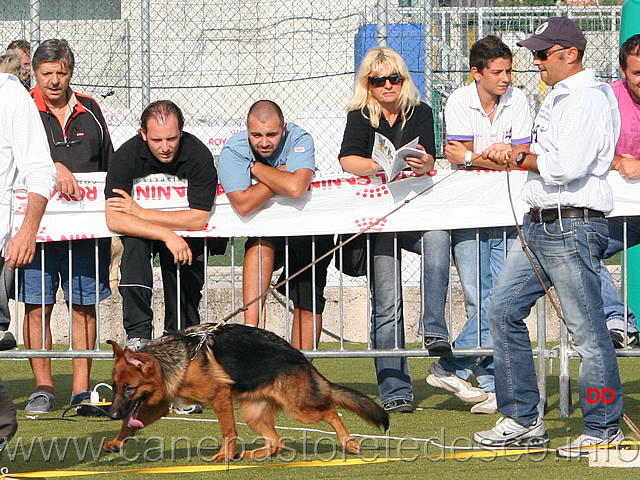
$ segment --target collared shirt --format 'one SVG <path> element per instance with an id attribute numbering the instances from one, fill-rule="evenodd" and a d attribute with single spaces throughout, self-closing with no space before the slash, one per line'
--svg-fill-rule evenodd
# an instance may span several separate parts
<path id="1" fill-rule="evenodd" d="M 61 163 L 74 173 L 94 172 L 107 170 L 113 151 L 112 143 L 104 117 L 98 104 L 95 99 L 68 89 L 68 107 L 63 127 L 47 106 L 40 87 L 36 85 L 30 92 L 39 111 L 49 143 L 53 161 Z"/>
<path id="2" fill-rule="evenodd" d="M 480 152 L 496 143 L 503 143 L 511 145 L 522 145 L 531 141 L 531 129 L 532 123 L 530 110 L 527 98 L 521 90 L 511 87 L 500 97 L 494 117 L 492 122 L 482 106 L 475 81 L 468 85 L 455 90 L 446 102 L 445 113 L 447 140 L 464 142 L 473 141 L 473 152 Z"/>
<path id="3" fill-rule="evenodd" d="M 620 130 L 620 117 L 616 100 L 610 85 L 595 81 L 595 70 L 584 70 L 565 79 L 554 86 L 547 96 L 534 122 L 531 151 L 537 155 L 538 174 L 530 171 L 522 192 L 522 198 L 533 207 L 540 208 L 572 207 L 591 208 L 608 214 L 613 208 L 613 197 L 611 188 L 606 179 L 613 157 Z"/>
<path id="4" fill-rule="evenodd" d="M 36 107 L 31 98 L 17 78 L 12 75 L 0 74 L 0 252 L 4 257 L 10 238 L 10 230 L 12 222 L 12 188 L 18 175 L 29 193 L 36 193 L 48 199 L 54 190 L 56 182 L 56 172 L 50 153 L 45 132 Z"/>
<path id="5" fill-rule="evenodd" d="M 226 143 L 220 155 L 219 171 L 220 181 L 226 193 L 247 190 L 251 185 L 250 161 L 258 161 L 250 145 L 247 131 L 242 131 L 231 137 Z M 299 169 L 305 168 L 315 171 L 315 157 L 313 140 L 310 134 L 293 123 L 287 123 L 285 136 L 281 140 L 280 144 L 272 156 L 266 159 L 266 163 L 275 168 L 286 165 L 286 172 L 294 172 Z"/>
<path id="6" fill-rule="evenodd" d="M 616 147 L 616 154 L 620 155 L 625 154 L 629 154 L 640 159 L 640 105 L 634 101 L 629 90 L 626 79 L 620 79 L 610 84 L 617 99 L 621 118 L 621 132 Z"/>

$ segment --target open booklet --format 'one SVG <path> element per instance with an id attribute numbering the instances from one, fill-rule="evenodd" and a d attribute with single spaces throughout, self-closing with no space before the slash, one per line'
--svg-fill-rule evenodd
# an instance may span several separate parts
<path id="1" fill-rule="evenodd" d="M 416 148 L 420 137 L 417 137 L 413 140 L 400 148 L 396 150 L 392 142 L 387 137 L 376 132 L 375 137 L 375 142 L 372 154 L 372 158 L 382 167 L 385 172 L 388 181 L 391 181 L 399 172 L 408 167 L 405 159 L 408 157 L 421 157 L 426 153 Z"/>

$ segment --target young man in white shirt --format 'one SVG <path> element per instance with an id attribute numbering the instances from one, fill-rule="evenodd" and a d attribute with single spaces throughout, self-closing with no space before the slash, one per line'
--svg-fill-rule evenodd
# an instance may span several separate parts
<path id="1" fill-rule="evenodd" d="M 448 141 L 444 152 L 451 163 L 465 169 L 505 169 L 482 157 L 482 151 L 488 149 L 508 152 L 518 146 L 528 149 L 532 122 L 528 102 L 523 92 L 511 86 L 512 52 L 498 37 L 489 36 L 476 42 L 471 48 L 469 60 L 473 83 L 455 90 L 448 99 L 445 110 L 445 119 Z M 516 236 L 515 227 L 488 227 L 453 230 L 451 234 L 453 251 L 464 294 L 468 321 L 454 343 L 455 348 L 493 347 L 486 311 L 488 303 L 508 250 Z M 472 413 L 492 414 L 497 411 L 493 357 L 444 357 L 431 365 L 427 381 L 430 385 L 450 391 L 463 401 L 476 404 L 470 409 Z M 468 380 L 473 373 L 480 387 L 472 387 Z M 480 331 L 480 342 L 478 345 L 478 327 Z"/>

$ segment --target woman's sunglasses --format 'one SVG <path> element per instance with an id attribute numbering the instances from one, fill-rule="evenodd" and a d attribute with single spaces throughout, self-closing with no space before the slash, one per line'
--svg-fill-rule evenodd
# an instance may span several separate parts
<path id="1" fill-rule="evenodd" d="M 380 87 L 384 86 L 387 80 L 393 85 L 399 84 L 403 82 L 403 77 L 396 73 L 389 76 L 384 76 L 368 77 L 369 83 L 374 87 Z"/>
<path id="2" fill-rule="evenodd" d="M 539 59 L 540 61 L 544 61 L 548 59 L 548 57 L 557 52 L 568 49 L 566 48 L 568 47 L 563 47 L 555 50 L 549 51 L 551 49 L 539 50 L 532 50 L 533 57 Z"/>

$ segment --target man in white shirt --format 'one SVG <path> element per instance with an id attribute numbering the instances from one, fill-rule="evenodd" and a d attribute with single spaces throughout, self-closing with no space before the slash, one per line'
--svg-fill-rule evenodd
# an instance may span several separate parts
<path id="1" fill-rule="evenodd" d="M 498 151 L 486 152 L 485 157 L 514 168 L 525 167 L 529 172 L 521 197 L 533 207 L 524 217 L 522 229 L 526 251 L 518 238 L 507 259 L 491 299 L 488 314 L 494 341 L 495 374 L 498 409 L 504 415 L 491 430 L 476 432 L 474 439 L 484 448 L 503 448 L 507 446 L 545 445 L 549 442 L 540 413 L 540 399 L 528 330 L 524 322 L 536 300 L 545 294 L 545 287 L 554 286 L 559 298 L 565 323 L 582 362 L 579 377 L 580 402 L 584 421 L 584 433 L 569 444 L 555 450 L 558 457 L 586 457 L 595 446 L 617 444 L 624 438 L 619 426 L 622 410 L 622 390 L 615 353 L 607 328 L 600 288 L 600 264 L 608 242 L 608 223 L 605 217 L 613 208 L 613 194 L 606 177 L 612 161 L 620 129 L 620 116 L 611 86 L 595 81 L 595 70 L 583 70 L 582 59 L 587 41 L 575 22 L 565 17 L 552 17 L 539 26 L 532 37 L 517 43 L 533 51 L 533 63 L 540 69 L 542 80 L 551 88 L 534 122 L 531 153 L 516 148 L 510 156 Z M 606 399 L 590 402 L 594 389 Z"/>
<path id="2" fill-rule="evenodd" d="M 49 198 L 56 184 L 56 171 L 51 158 L 44 128 L 34 102 L 16 77 L 8 74 L 0 74 L 0 172 L 0 250 L 2 257 L 0 261 L 7 263 L 8 268 L 12 271 L 31 262 L 35 255 L 35 246 L 36 235 Z M 17 428 L 15 408 L 4 383 L 0 379 L 0 453 Z M 13 208 L 13 185 L 19 175 L 27 189 L 28 197 L 24 219 L 19 231 L 11 239 L 11 232 Z"/>
<path id="3" fill-rule="evenodd" d="M 447 142 L 445 153 L 450 162 L 466 169 L 488 168 L 496 170 L 496 164 L 482 157 L 481 152 L 486 149 L 510 151 L 517 146 L 529 148 L 532 121 L 527 99 L 521 90 L 511 87 L 512 52 L 498 37 L 490 35 L 472 44 L 469 59 L 470 69 L 474 79 L 472 83 L 453 92 L 447 101 L 445 112 Z M 493 344 L 487 317 L 487 308 L 491 294 L 503 265 L 506 254 L 516 236 L 515 226 L 452 230 L 451 236 L 453 252 L 463 291 L 468 321 L 454 342 L 454 347 L 460 349 L 479 347 L 491 348 Z M 470 413 L 491 414 L 497 411 L 493 357 L 442 357 L 430 366 L 427 383 L 453 393 L 464 402 L 474 403 Z M 473 373 L 479 386 L 473 387 L 468 381 Z"/>

